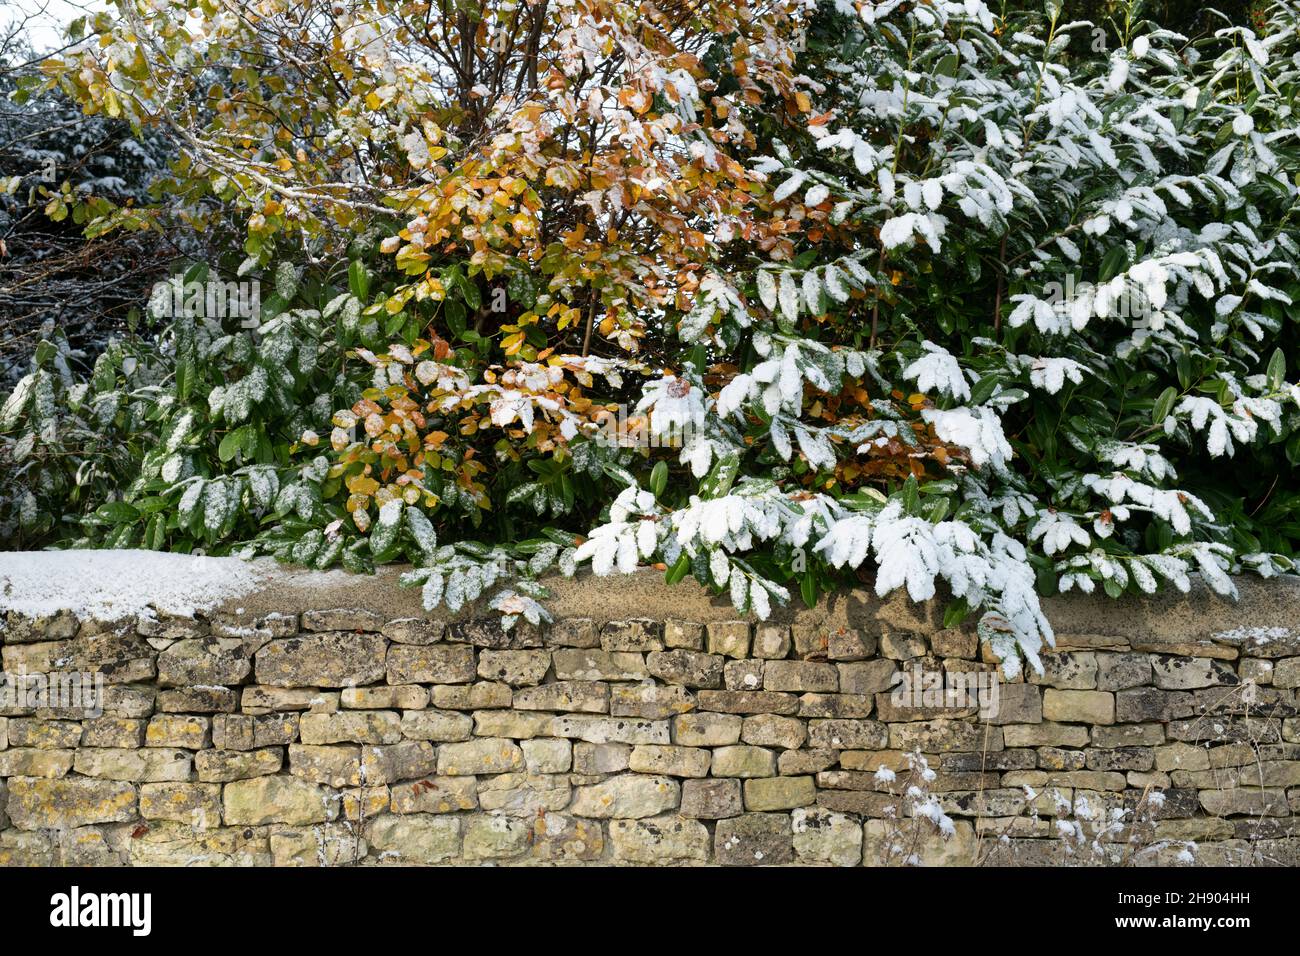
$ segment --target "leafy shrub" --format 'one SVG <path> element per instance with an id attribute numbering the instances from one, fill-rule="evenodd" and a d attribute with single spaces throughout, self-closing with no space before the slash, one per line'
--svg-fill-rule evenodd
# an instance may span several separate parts
<path id="1" fill-rule="evenodd" d="M 124 39 L 103 21 L 104 42 L 74 51 L 58 79 L 87 105 L 178 125 L 197 147 L 174 174 L 248 215 L 243 271 L 267 268 L 288 235 L 336 253 L 280 265 L 256 331 L 178 320 L 157 340 L 118 345 L 85 389 L 58 374 L 55 342 L 5 407 L 0 454 L 23 451 L 25 489 L 6 507 L 45 541 L 262 552 L 321 568 L 407 559 L 429 606 L 488 599 L 509 621 L 544 619 L 542 573 L 588 565 L 599 576 L 656 564 L 675 582 L 689 575 L 761 618 L 796 592 L 808 603 L 848 580 L 948 601 L 949 626 L 976 614 L 979 633 L 1011 674 L 1053 640 L 1038 597 L 1069 589 L 1120 595 L 1189 587 L 1193 572 L 1230 595 L 1233 573 L 1289 571 L 1300 531 L 1288 475 L 1300 456 L 1293 320 L 1297 317 L 1294 100 L 1299 49 L 1294 6 L 1276 3 L 1262 34 L 1238 25 L 1192 41 L 1129 15 L 1125 43 L 1103 59 L 1067 55 L 1089 33 L 1049 2 L 1044 14 L 995 16 L 981 3 L 820 2 L 814 10 L 704 7 L 687 28 L 650 43 L 623 5 L 594 3 L 589 27 L 545 34 L 556 57 L 539 75 L 504 9 L 490 4 L 464 42 L 479 45 L 483 76 L 518 70 L 515 92 L 462 75 L 426 99 L 404 93 L 429 79 L 410 25 L 359 0 L 342 6 L 334 45 L 313 34 L 301 41 L 356 78 L 327 117 L 291 83 L 266 86 L 285 115 L 337 126 L 314 153 L 247 134 L 251 99 L 225 97 L 210 119 L 162 102 L 118 99 L 108 53 Z M 193 13 L 201 26 L 274 62 L 294 10 L 281 9 L 261 26 Z M 222 55 L 214 44 L 197 61 L 151 59 L 133 82 L 186 99 Z M 54 523 L 66 489 L 76 484 L 97 424 L 115 449 L 82 493 L 79 530 Z M 131 28 L 181 43 L 172 5 L 158 4 Z M 359 157 L 374 167 L 364 189 L 343 188 L 333 175 Z M 365 23 L 387 24 L 401 42 L 379 48 Z M 247 91 L 262 81 L 236 69 L 230 82 Z"/>

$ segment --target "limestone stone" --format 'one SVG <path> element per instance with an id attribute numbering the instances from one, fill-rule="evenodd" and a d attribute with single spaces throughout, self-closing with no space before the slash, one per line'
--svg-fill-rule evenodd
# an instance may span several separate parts
<path id="1" fill-rule="evenodd" d="M 28 616 L 15 611 L 8 612 L 7 617 L 0 629 L 0 643 L 15 644 L 70 639 L 76 636 L 82 625 L 79 618 L 73 611 L 64 609 L 51 614 Z"/>
<path id="2" fill-rule="evenodd" d="M 478 783 L 475 777 L 430 776 L 423 779 L 398 783 L 392 786 L 390 806 L 393 813 L 401 814 L 422 813 L 448 813 L 476 809 L 478 805 L 477 793 Z"/>
<path id="3" fill-rule="evenodd" d="M 690 688 L 718 688 L 722 686 L 724 657 L 685 649 L 677 649 L 663 652 L 653 652 L 647 655 L 646 661 L 647 673 L 670 684 L 678 684 Z"/>
<path id="4" fill-rule="evenodd" d="M 878 659 L 859 662 L 837 664 L 839 688 L 844 694 L 861 695 L 871 695 L 888 690 L 893 687 L 899 670 L 896 662 L 886 659 Z"/>
<path id="5" fill-rule="evenodd" d="M 569 618 L 556 621 L 546 634 L 545 643 L 550 646 L 577 648 L 594 648 L 599 646 L 599 631 L 594 621 L 588 618 Z"/>
<path id="6" fill-rule="evenodd" d="M 996 725 L 1040 723 L 1043 719 L 1043 705 L 1039 687 L 1033 684 L 1017 683 L 1000 683 L 997 688 L 997 700 L 996 713 L 990 714 L 987 719 L 988 723 Z"/>
<path id="7" fill-rule="evenodd" d="M 832 693 L 838 692 L 839 688 L 838 672 L 835 665 L 810 661 L 783 660 L 767 662 L 764 672 L 763 690 L 769 691 L 815 692 Z"/>
<path id="8" fill-rule="evenodd" d="M 288 751 L 290 773 L 305 780 L 334 787 L 357 787 L 363 784 L 361 768 L 361 748 L 357 745 L 331 745 L 319 746 L 295 744 L 289 746 Z"/>
<path id="9" fill-rule="evenodd" d="M 480 737 L 495 737 L 522 740 L 542 736 L 552 736 L 555 718 L 551 713 L 508 710 L 487 710 L 474 712 L 474 735 Z"/>
<path id="10" fill-rule="evenodd" d="M 551 732 L 553 736 L 578 739 L 592 743 L 661 744 L 670 744 L 669 721 L 628 718 L 605 717 L 593 715 L 564 715 L 555 717 Z"/>
<path id="11" fill-rule="evenodd" d="M 510 707 L 514 698 L 514 692 L 510 686 L 502 683 L 481 681 L 464 685 L 438 685 L 429 689 L 432 707 L 450 710 L 498 709 Z M 541 689 L 528 688 L 520 691 L 520 695 Z"/>
<path id="12" fill-rule="evenodd" d="M 686 817 L 715 820 L 738 815 L 743 813 L 742 782 L 739 778 L 726 779 L 711 778 L 685 780 L 682 785 L 681 814 Z"/>
<path id="13" fill-rule="evenodd" d="M 218 749 L 247 750 L 254 748 L 254 716 L 246 714 L 216 714 L 212 721 L 212 745 Z"/>
<path id="14" fill-rule="evenodd" d="M 399 685 L 395 686 L 381 686 L 344 688 L 340 693 L 340 707 L 351 709 L 399 710 L 419 710 L 427 707 L 429 700 L 429 690 L 418 685 Z"/>
<path id="15" fill-rule="evenodd" d="M 693 862 L 707 862 L 710 854 L 711 838 L 707 828 L 696 820 L 680 815 L 667 814 L 644 819 L 614 819 L 609 823 L 610 839 L 615 860 L 640 864 L 677 865 Z"/>
<path id="16" fill-rule="evenodd" d="M 629 652 L 609 652 L 593 649 L 561 649 L 553 652 L 554 669 L 557 680 L 598 681 L 639 680 L 649 676 L 644 654 Z"/>
<path id="17" fill-rule="evenodd" d="M 1147 654 L 1137 653 L 1106 653 L 1098 652 L 1096 656 L 1097 662 L 1097 689 L 1105 691 L 1118 691 L 1141 686 L 1150 682 L 1152 677 L 1151 657 Z"/>
<path id="18" fill-rule="evenodd" d="M 1086 753 L 1085 765 L 1090 771 L 1150 771 L 1155 765 L 1155 751 L 1150 747 L 1136 746 L 1091 750 Z"/>
<path id="19" fill-rule="evenodd" d="M 1097 726 L 1092 729 L 1092 746 L 1098 748 L 1116 748 L 1136 746 L 1152 746 L 1163 743 L 1165 739 L 1164 726 L 1158 723 L 1149 723 L 1145 724 L 1123 724 L 1111 726 Z"/>
<path id="20" fill-rule="evenodd" d="M 740 740 L 747 744 L 791 750 L 802 747 L 807 739 L 807 727 L 800 719 L 767 714 L 744 717 Z"/>
<path id="21" fill-rule="evenodd" d="M 32 832 L 15 829 L 0 831 L 0 867 L 52 867 L 58 864 L 59 849 L 54 835 L 47 831 Z"/>
<path id="22" fill-rule="evenodd" d="M 1109 692 L 1082 690 L 1062 690 L 1048 688 L 1044 691 L 1042 715 L 1045 720 L 1059 722 L 1078 722 L 1092 724 L 1111 724 L 1115 722 L 1115 695 Z"/>
<path id="23" fill-rule="evenodd" d="M 696 705 L 694 697 L 683 687 L 675 685 L 659 685 L 646 683 L 615 685 L 611 688 L 609 710 L 611 716 L 640 717 L 650 719 L 662 719 L 685 713 L 694 709 Z"/>
<path id="24" fill-rule="evenodd" d="M 609 713 L 609 684 L 598 681 L 557 681 L 534 687 L 522 688 L 514 694 L 514 706 L 520 710 L 561 711 L 571 713 Z"/>
<path id="25" fill-rule="evenodd" d="M 390 808 L 392 787 L 384 786 L 372 786 L 342 789 L 339 793 L 342 819 L 353 822 L 363 822 L 385 812 Z"/>
<path id="26" fill-rule="evenodd" d="M 78 750 L 72 767 L 76 772 L 85 776 L 122 781 L 153 782 L 187 781 L 193 778 L 193 755 L 184 751 L 161 748 L 131 749 L 102 748 Z"/>
<path id="27" fill-rule="evenodd" d="M 789 693 L 760 691 L 701 690 L 697 696 L 699 709 L 724 713 L 745 714 L 771 713 L 793 715 L 799 711 L 799 698 Z"/>
<path id="28" fill-rule="evenodd" d="M 59 670 L 63 663 L 71 661 L 73 652 L 73 641 L 46 641 L 45 642 L 26 644 L 7 644 L 0 647 L 0 659 L 3 663 L 3 670 L 11 673 L 46 673 Z"/>
<path id="29" fill-rule="evenodd" d="M 703 747 L 723 746 L 737 743 L 742 732 L 744 718 L 738 715 L 697 712 L 674 717 L 672 725 L 672 740 L 678 744 L 684 746 Z"/>
<path id="30" fill-rule="evenodd" d="M 203 639 L 180 640 L 161 652 L 157 659 L 157 675 L 159 684 L 163 686 L 218 685 L 240 684 L 246 678 L 252 667 L 240 640 L 232 638 L 220 639 L 210 637 Z"/>
<path id="31" fill-rule="evenodd" d="M 1228 664 L 1208 658 L 1176 656 L 1153 655 L 1151 659 L 1154 683 L 1159 688 L 1167 690 L 1183 690 L 1238 683 L 1236 674 Z"/>
<path id="32" fill-rule="evenodd" d="M 482 779 L 479 784 L 479 801 L 482 809 L 531 820 L 541 814 L 565 810 L 569 806 L 572 790 L 568 776 L 563 774 L 506 773 Z"/>
<path id="33" fill-rule="evenodd" d="M 879 749 L 884 747 L 889 740 L 891 732 L 883 723 L 871 720 L 841 719 L 817 719 L 809 722 L 809 742 L 812 747 L 827 749 Z"/>
<path id="34" fill-rule="evenodd" d="M 126 718 L 144 718 L 153 713 L 156 699 L 156 689 L 150 686 L 128 685 L 109 685 L 104 688 L 103 701 L 102 700 L 104 716 Z"/>
<path id="35" fill-rule="evenodd" d="M 533 817 L 531 839 L 532 845 L 531 856 L 537 860 L 547 862 L 591 861 L 600 859 L 604 851 L 605 842 L 601 822 L 558 813 L 543 813 Z"/>
<path id="36" fill-rule="evenodd" d="M 858 629 L 844 628 L 836 628 L 829 633 L 828 638 L 827 656 L 829 660 L 850 662 L 867 660 L 876 654 L 880 642 L 877 636 Z"/>
<path id="37" fill-rule="evenodd" d="M 1248 815 L 1259 817 L 1278 816 L 1287 816 L 1291 814 L 1284 790 L 1243 787 L 1224 790 L 1200 790 L 1199 795 L 1200 803 L 1207 813 L 1215 816 Z"/>
<path id="38" fill-rule="evenodd" d="M 956 720 L 937 719 L 889 726 L 888 742 L 891 749 L 907 751 L 919 750 L 924 753 L 940 753 L 952 751 L 997 751 L 1003 749 L 1004 741 L 1002 728 Z M 871 749 L 873 744 L 865 743 L 860 749 Z M 816 744 L 816 729 L 812 739 Z M 878 750 L 883 743 L 874 744 Z"/>
<path id="39" fill-rule="evenodd" d="M 641 745 L 633 748 L 630 756 L 629 767 L 633 772 L 679 777 L 703 777 L 708 776 L 712 754 L 706 749 L 667 745 Z"/>
<path id="40" fill-rule="evenodd" d="M 760 690 L 763 686 L 765 661 L 759 660 L 731 660 L 724 663 L 723 676 L 723 683 L 725 688 L 729 690 Z"/>
<path id="41" fill-rule="evenodd" d="M 282 687 L 315 687 L 336 688 L 373 683 L 383 678 L 388 645 L 383 637 L 377 634 L 326 632 L 273 641 L 267 644 L 256 653 L 254 661 L 256 679 L 259 684 Z M 389 678 L 389 684 L 413 683 L 418 681 Z"/>
<path id="42" fill-rule="evenodd" d="M 1087 727 L 1049 722 L 1029 725 L 1008 725 L 1001 728 L 1006 746 L 1015 748 L 1043 746 L 1060 747 L 1082 747 L 1088 744 L 1090 735 Z"/>
<path id="43" fill-rule="evenodd" d="M 711 772 L 714 777 L 732 777 L 741 778 L 768 777 L 776 774 L 776 753 L 765 748 L 746 745 L 733 745 L 716 748 L 713 752 L 712 768 Z"/>
<path id="44" fill-rule="evenodd" d="M 454 816 L 411 814 L 407 815 L 385 815 L 372 820 L 366 828 L 367 840 L 371 848 L 380 852 L 381 856 L 403 863 L 428 865 L 444 862 L 457 856 L 460 850 L 460 820 Z"/>
<path id="45" fill-rule="evenodd" d="M 305 711 L 332 712 L 338 709 L 339 693 L 335 691 L 328 691 L 313 687 L 297 687 L 251 686 L 243 689 L 239 708 L 246 714 L 263 715 L 278 712 L 300 712 Z"/>
<path id="46" fill-rule="evenodd" d="M 278 773 L 283 763 L 283 751 L 278 747 L 256 750 L 241 751 L 225 750 L 207 750 L 197 753 L 194 759 L 196 772 L 199 780 L 204 782 L 221 783 Z"/>
<path id="47" fill-rule="evenodd" d="M 116 867 L 125 865 L 126 857 L 123 851 L 120 825 L 107 826 L 93 825 L 85 827 L 63 830 L 58 833 L 60 864 L 65 867 Z"/>
<path id="48" fill-rule="evenodd" d="M 793 862 L 794 856 L 793 835 L 790 815 L 783 813 L 748 813 L 743 815 L 719 820 L 715 828 L 715 862 L 727 866 L 781 865 Z"/>
<path id="49" fill-rule="evenodd" d="M 1049 686 L 1059 689 L 1074 689 L 1081 690 L 1096 689 L 1098 685 L 1098 655 L 1094 652 L 1063 652 L 1043 654 L 1040 658 L 1043 666 L 1043 673 L 1029 672 L 1026 677 L 1030 683 Z"/>
<path id="50" fill-rule="evenodd" d="M 1039 752 L 1025 748 L 982 752 L 951 752 L 935 755 L 941 770 L 949 772 L 965 772 L 1002 771 L 1034 768 L 1038 763 Z"/>
<path id="51" fill-rule="evenodd" d="M 829 631 L 825 626 L 802 623 L 793 623 L 791 627 L 794 655 L 802 659 L 818 659 L 825 660 L 828 654 L 829 646 Z"/>
<path id="52" fill-rule="evenodd" d="M 200 750 L 210 747 L 212 743 L 210 718 L 190 715 L 160 714 L 150 719 L 146 729 L 145 746 L 150 747 L 167 747 Z"/>
<path id="53" fill-rule="evenodd" d="M 853 694 L 827 694 L 807 693 L 799 696 L 798 716 L 805 718 L 844 719 L 861 719 L 872 715 L 875 709 L 873 696 Z"/>
<path id="54" fill-rule="evenodd" d="M 1271 669 L 1271 683 L 1277 687 L 1288 688 L 1300 687 L 1300 656 L 1277 661 Z M 1259 683 L 1268 683 L 1268 681 L 1258 679 L 1255 675 L 1266 670 L 1258 666 L 1247 668 L 1248 661 L 1243 661 L 1241 669 L 1243 678 L 1250 676 Z"/>
<path id="55" fill-rule="evenodd" d="M 663 637 L 665 647 L 669 649 L 685 649 L 699 651 L 704 649 L 704 627 L 701 623 L 669 619 L 664 622 Z"/>
<path id="56" fill-rule="evenodd" d="M 83 722 L 80 746 L 89 747 L 134 748 L 143 746 L 147 723 L 144 719 L 106 716 L 102 716 Z"/>
<path id="57" fill-rule="evenodd" d="M 799 749 L 782 751 L 778 756 L 778 773 L 784 776 L 795 776 L 805 774 L 815 774 L 832 766 L 840 760 L 841 751 L 826 749 Z"/>
<path id="58" fill-rule="evenodd" d="M 223 791 L 223 817 L 227 825 L 263 825 L 273 823 L 300 825 L 323 822 L 337 815 L 337 804 L 330 799 L 329 791 L 294 776 L 257 776 L 225 784 Z"/>
<path id="59" fill-rule="evenodd" d="M 160 713 L 234 713 L 238 708 L 238 696 L 235 690 L 228 688 L 213 686 L 190 687 L 161 689 L 156 696 L 156 710 Z"/>
<path id="60" fill-rule="evenodd" d="M 524 740 L 519 744 L 524 754 L 526 768 L 529 773 L 539 774 L 564 773 L 570 771 L 573 759 L 571 740 L 544 738 Z"/>
<path id="61" fill-rule="evenodd" d="M 463 855 L 466 860 L 486 860 L 507 859 L 519 856 L 527 850 L 532 829 L 528 822 L 500 814 L 478 814 L 469 818 L 466 824 L 463 841 Z"/>
<path id="62" fill-rule="evenodd" d="M 440 684 L 458 684 L 474 682 L 477 673 L 474 648 L 467 645 L 394 645 L 388 649 L 387 666 L 387 680 L 389 684 L 423 683 Z"/>
<path id="63" fill-rule="evenodd" d="M 368 854 L 368 844 L 356 828 L 346 823 L 325 823 L 270 833 L 269 842 L 274 865 L 278 867 L 346 866 L 356 864 Z"/>
<path id="64" fill-rule="evenodd" d="M 391 744 L 401 740 L 403 736 L 400 717 L 392 711 L 367 711 L 342 711 L 331 714 L 306 714 L 301 717 L 299 723 L 301 743 L 309 745 L 323 745 L 341 743 Z"/>
<path id="65" fill-rule="evenodd" d="M 760 624 L 754 630 L 752 649 L 753 657 L 770 660 L 779 660 L 788 657 L 792 648 L 792 641 L 789 627 L 784 625 Z"/>
<path id="66" fill-rule="evenodd" d="M 1275 665 L 1273 661 L 1257 658 L 1245 658 L 1238 663 L 1238 675 L 1243 684 L 1251 682 L 1264 686 L 1272 685 L 1274 681 Z M 1288 666 L 1285 679 L 1289 681 L 1296 676 Z"/>
<path id="67" fill-rule="evenodd" d="M 808 864 L 826 864 L 838 866 L 855 866 L 862 860 L 863 827 L 850 816 L 818 807 L 799 807 L 792 812 L 791 819 L 794 851 L 798 862 Z"/>
<path id="68" fill-rule="evenodd" d="M 497 650 L 487 649 L 480 652 L 477 675 L 484 680 L 499 681 L 515 687 L 536 685 L 541 682 L 551 665 L 550 652 L 543 650 Z"/>
<path id="69" fill-rule="evenodd" d="M 335 608 L 331 609 L 309 610 L 301 615 L 302 630 L 313 631 L 380 631 L 385 622 L 382 617 L 369 610 L 361 608 Z"/>
<path id="70" fill-rule="evenodd" d="M 473 730 L 474 720 L 469 715 L 451 711 L 427 710 L 408 710 L 403 713 L 400 722 L 401 735 L 409 739 L 416 740 L 447 742 L 464 741 L 469 739 Z"/>
<path id="71" fill-rule="evenodd" d="M 663 650 L 662 625 L 654 620 L 646 619 L 631 619 L 633 620 L 610 621 L 603 625 L 600 632 L 600 645 L 603 650 L 610 652 L 646 652 Z"/>
<path id="72" fill-rule="evenodd" d="M 381 628 L 383 636 L 396 644 L 427 645 L 437 643 L 444 638 L 444 622 L 419 618 L 402 618 L 385 622 Z"/>
<path id="73" fill-rule="evenodd" d="M 60 779 L 48 779 L 26 776 L 14 776 L 7 781 L 9 794 L 7 806 L 7 814 L 13 826 L 23 830 L 65 827 L 78 827 L 103 823 L 125 823 L 137 818 L 137 791 L 130 783 L 81 777 L 68 777 Z"/>
<path id="74" fill-rule="evenodd" d="M 439 747 L 438 762 L 438 774 L 451 776 L 501 773 L 522 770 L 525 765 L 522 751 L 514 741 L 501 738 L 482 738 L 460 743 L 448 743 Z"/>
<path id="75" fill-rule="evenodd" d="M 273 862 L 266 828 L 230 827 L 195 829 L 187 824 L 168 821 L 153 821 L 146 831 L 128 841 L 129 860 L 132 866 L 209 866 L 270 866 Z"/>
<path id="76" fill-rule="evenodd" d="M 88 672 L 99 674 L 106 685 L 151 680 L 157 673 L 157 655 L 151 644 L 127 627 L 93 635 L 83 635 L 71 644 L 72 652 L 65 666 L 69 670 Z M 223 642 L 223 646 L 241 647 L 241 641 Z"/>
<path id="77" fill-rule="evenodd" d="M 880 652 L 883 657 L 898 661 L 906 661 L 925 656 L 928 650 L 925 640 L 917 635 L 897 631 L 887 630 L 882 633 L 879 640 Z"/>
<path id="78" fill-rule="evenodd" d="M 1164 746 L 1156 747 L 1154 751 L 1156 769 L 1167 772 L 1176 770 L 1197 771 L 1209 769 L 1210 761 L 1206 748 L 1183 742 L 1178 742 Z"/>
<path id="79" fill-rule="evenodd" d="M 438 766 L 438 749 L 428 742 L 406 740 L 392 745 L 366 745 L 361 748 L 361 778 L 368 784 L 381 785 L 423 777 L 434 773 Z M 453 744 L 448 746 L 465 746 L 462 744 Z"/>
<path id="80" fill-rule="evenodd" d="M 953 834 L 946 840 L 936 831 L 925 833 L 918 845 L 912 848 L 920 865 L 929 867 L 946 866 L 973 866 L 976 862 L 977 845 L 974 827 L 968 821 L 956 820 Z M 869 866 L 898 865 L 897 854 L 891 854 L 890 848 L 898 843 L 892 836 L 893 822 L 871 818 L 863 823 L 863 864 Z M 1062 845 L 1061 841 L 1023 840 L 1008 842 L 1044 845 L 1054 850 Z M 1051 865 L 1061 865 L 1063 861 L 1057 855 L 1048 857 Z M 994 858 L 993 862 L 1005 865 L 1000 858 Z M 985 837 L 985 846 L 993 843 Z M 1008 862 L 1017 862 L 1013 856 Z"/>
<path id="81" fill-rule="evenodd" d="M 1258 744 L 1277 743 L 1281 738 L 1281 721 L 1276 719 L 1258 718 L 1227 718 L 1216 716 L 1207 716 L 1186 720 L 1172 720 L 1166 726 L 1166 736 L 1173 740 L 1222 743 L 1251 742 Z"/>
<path id="82" fill-rule="evenodd" d="M 82 735 L 82 725 L 74 721 L 36 719 L 16 717 L 8 720 L 7 745 L 17 748 L 58 749 L 74 748 L 79 745 Z"/>
<path id="83" fill-rule="evenodd" d="M 1123 724 L 1146 721 L 1166 721 L 1188 717 L 1194 712 L 1194 701 L 1189 693 L 1177 691 L 1167 691 L 1152 687 L 1137 687 L 1116 692 L 1116 719 Z"/>
<path id="84" fill-rule="evenodd" d="M 939 630 L 930 636 L 931 648 L 936 657 L 974 660 L 978 651 L 978 638 L 975 632 L 953 628 Z"/>
<path id="85" fill-rule="evenodd" d="M 816 796 L 816 786 L 812 776 L 795 776 L 785 777 L 780 776 L 767 778 L 749 779 L 744 781 L 744 801 L 746 810 L 750 812 L 785 810 L 808 806 L 814 803 Z"/>
<path id="86" fill-rule="evenodd" d="M 598 743 L 580 742 L 573 745 L 573 769 L 575 773 L 591 775 L 598 774 L 618 773 L 628 769 L 630 764 L 631 745 L 619 743 Z"/>
<path id="87" fill-rule="evenodd" d="M 749 623 L 742 621 L 710 622 L 707 626 L 707 648 L 709 653 L 742 660 L 749 655 L 750 635 Z"/>
<path id="88" fill-rule="evenodd" d="M 1300 786 L 1300 761 L 1270 761 L 1264 760 L 1253 765 L 1202 771 L 1175 770 L 1171 775 L 1171 784 L 1178 787 L 1188 787 L 1202 789 L 1229 789 L 1240 787 L 1292 788 Z"/>
<path id="89" fill-rule="evenodd" d="M 594 785 L 579 787 L 575 790 L 570 811 L 575 817 L 635 819 L 653 816 L 677 808 L 680 801 L 680 785 L 669 777 L 638 774 L 623 774 Z"/>
<path id="90" fill-rule="evenodd" d="M 1086 752 L 1078 750 L 1069 750 L 1051 747 L 1042 747 L 1037 752 L 1038 758 L 1037 763 L 1038 767 L 1050 770 L 1070 771 L 1083 769 L 1086 762 Z"/>
<path id="91" fill-rule="evenodd" d="M 539 648 L 543 643 L 541 631 L 527 622 L 520 620 L 508 629 L 503 627 L 501 616 L 494 614 L 488 617 L 456 622 L 445 631 L 445 639 L 451 642 L 468 644 L 475 647 L 493 649 L 516 649 Z"/>
<path id="92" fill-rule="evenodd" d="M 141 817 L 148 820 L 168 820 L 188 824 L 197 828 L 207 828 L 220 826 L 222 809 L 221 786 L 215 783 L 164 783 L 142 783 L 139 793 L 139 809 Z"/>

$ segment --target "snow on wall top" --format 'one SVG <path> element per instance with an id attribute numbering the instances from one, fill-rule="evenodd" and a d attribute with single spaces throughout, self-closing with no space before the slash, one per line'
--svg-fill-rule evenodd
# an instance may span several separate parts
<path id="1" fill-rule="evenodd" d="M 33 617 L 52 614 L 67 608 L 80 616 L 108 620 L 135 615 L 150 608 L 166 614 L 191 616 L 254 590 L 264 577 L 265 571 L 240 559 L 136 550 L 73 550 L 0 553 L 0 611 L 14 611 Z"/>

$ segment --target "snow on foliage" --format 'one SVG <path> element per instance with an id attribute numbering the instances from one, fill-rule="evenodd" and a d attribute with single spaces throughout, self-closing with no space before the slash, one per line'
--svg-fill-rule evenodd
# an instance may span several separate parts
<path id="1" fill-rule="evenodd" d="M 652 48 L 604 2 L 545 41 L 552 74 L 523 100 L 479 104 L 492 129 L 468 143 L 402 112 L 437 86 L 368 22 L 349 23 L 340 53 L 368 96 L 351 104 L 338 142 L 416 175 L 412 189 L 382 193 L 385 208 L 413 209 L 406 228 L 375 243 L 405 277 L 398 286 L 367 265 L 368 245 L 323 281 L 291 262 L 264 271 L 274 289 L 256 336 L 206 321 L 174 322 L 140 370 L 128 373 L 122 349 L 107 354 L 88 382 L 74 382 L 67 345 L 43 350 L 0 407 L 1 448 L 24 476 L 41 452 L 62 460 L 61 441 L 114 431 L 147 448 L 136 471 L 85 456 L 63 473 L 0 490 L 0 530 L 7 538 L 54 533 L 69 487 L 97 495 L 75 543 L 248 547 L 302 563 L 362 570 L 404 558 L 428 608 L 484 601 L 511 623 L 545 621 L 540 574 L 588 567 L 598 578 L 661 564 L 671 582 L 690 576 L 762 620 L 794 594 L 808 603 L 845 582 L 943 605 L 948 626 L 970 626 L 1012 674 L 1053 642 L 1039 595 L 1071 590 L 1119 596 L 1190 587 L 1193 574 L 1230 596 L 1236 572 L 1289 572 L 1298 499 L 1283 479 L 1300 459 L 1300 395 L 1290 323 L 1300 317 L 1300 229 L 1294 106 L 1300 43 L 1293 0 L 1275 2 L 1260 30 L 1235 26 L 1197 43 L 1143 21 L 1109 57 L 1075 56 L 1090 24 L 968 0 L 825 0 L 698 13 L 738 54 L 701 64 L 666 40 Z M 488 4 L 483 37 L 518 20 L 516 8 Z M 600 66 L 608 48 L 622 48 L 634 74 L 615 78 Z M 315 197 L 276 219 L 294 223 L 328 201 Z M 808 51 L 785 45 L 793 24 L 807 28 Z M 159 0 L 156 9 L 194 16 L 179 0 Z M 506 315 L 486 302 L 505 285 Z M 128 48 L 113 34 L 102 57 Z"/>

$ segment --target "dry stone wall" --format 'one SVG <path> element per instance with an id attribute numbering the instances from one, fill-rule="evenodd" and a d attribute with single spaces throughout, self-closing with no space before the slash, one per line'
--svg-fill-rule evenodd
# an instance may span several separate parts
<path id="1" fill-rule="evenodd" d="M 739 620 L 719 599 L 651 577 L 562 584 L 552 626 L 503 631 L 494 618 L 432 619 L 383 576 L 360 587 L 346 575 L 288 577 L 231 606 L 186 619 L 146 613 L 124 620 L 9 613 L 3 632 L 3 662 L 11 693 L 0 712 L 0 865 L 704 864 L 767 865 L 1202 863 L 1300 863 L 1300 618 L 1295 582 L 1254 583 L 1233 606 L 1199 589 L 1188 597 L 1121 604 L 1082 596 L 1048 602 L 1059 640 L 1040 673 L 999 684 L 996 711 L 956 699 L 896 699 L 897 674 L 991 675 L 999 670 L 971 630 L 938 627 L 941 608 L 847 593 L 814 610 L 784 611 L 767 623 Z M 18 675 L 90 671 L 103 676 L 102 714 L 14 696 Z"/>

